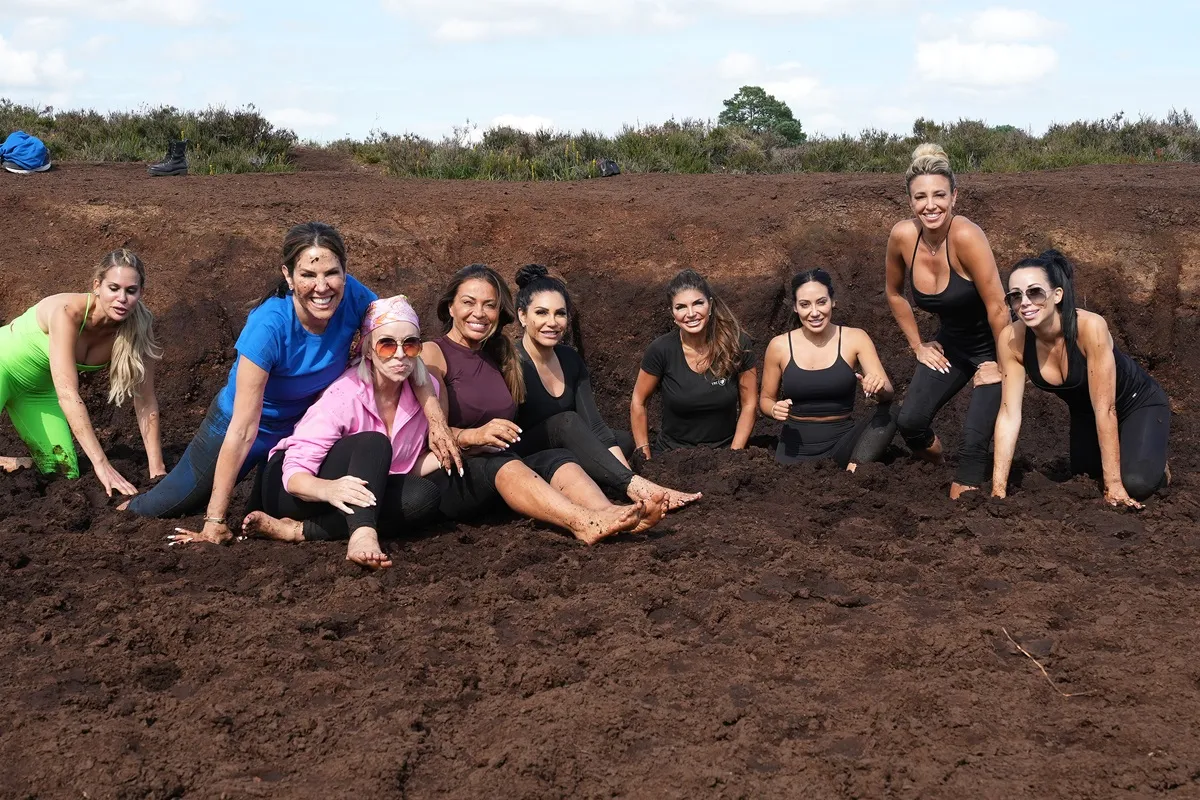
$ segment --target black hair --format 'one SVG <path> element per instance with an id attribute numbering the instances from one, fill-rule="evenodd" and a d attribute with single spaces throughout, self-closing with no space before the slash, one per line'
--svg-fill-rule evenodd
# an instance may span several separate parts
<path id="1" fill-rule="evenodd" d="M 675 296 L 684 290 L 697 290 L 710 301 L 710 317 L 704 333 L 709 350 L 709 369 L 716 378 L 731 378 L 736 376 L 743 359 L 743 350 L 741 342 L 742 329 L 738 321 L 726 304 L 714 293 L 706 280 L 693 269 L 685 269 L 676 274 L 667 287 L 668 302 L 673 305 Z"/>
<path id="2" fill-rule="evenodd" d="M 517 311 L 527 311 L 533 296 L 543 292 L 556 292 L 561 294 L 564 299 L 570 327 L 570 342 L 582 357 L 584 353 L 582 332 L 577 314 L 564 280 L 550 274 L 545 265 L 535 264 L 527 264 L 518 269 L 515 278 L 515 282 L 519 290 L 515 300 Z"/>
<path id="3" fill-rule="evenodd" d="M 321 222 L 314 221 L 295 225 L 285 235 L 282 250 L 282 265 L 286 267 L 289 275 L 294 273 L 297 260 L 304 251 L 311 247 L 318 247 L 330 250 L 338 260 L 344 273 L 347 269 L 346 250 L 344 242 L 339 232 L 333 226 Z M 260 305 L 275 297 L 286 297 L 289 290 L 287 279 L 280 278 L 274 289 L 256 304 Z"/>
<path id="4" fill-rule="evenodd" d="M 814 268 L 800 273 L 794 276 L 791 283 L 789 330 L 798 328 L 803 325 L 799 315 L 795 309 L 796 300 L 795 296 L 798 289 L 807 284 L 813 282 L 820 283 L 826 287 L 831 301 L 836 296 L 831 275 L 822 268 Z"/>
<path id="5" fill-rule="evenodd" d="M 1062 298 L 1056 305 L 1061 316 L 1063 331 L 1068 347 L 1075 345 L 1077 338 L 1077 311 L 1073 286 L 1074 265 L 1057 249 L 1048 249 L 1036 257 L 1032 257 L 1021 260 L 1013 268 L 1013 272 L 1019 269 L 1034 267 L 1042 269 L 1046 273 L 1049 282 L 1053 288 L 1062 290 Z"/>
<path id="6" fill-rule="evenodd" d="M 513 400 L 519 404 L 525 400 L 525 387 L 519 354 L 513 341 L 504 328 L 517 319 L 511 292 L 506 283 L 495 270 L 485 264 L 475 263 L 460 269 L 453 277 L 438 301 L 436 311 L 438 319 L 443 322 L 444 332 L 448 332 L 454 327 L 450 307 L 457 296 L 460 286 L 468 280 L 477 279 L 490 283 L 496 291 L 499 310 L 496 328 L 485 341 L 482 349 L 499 365 Z"/>

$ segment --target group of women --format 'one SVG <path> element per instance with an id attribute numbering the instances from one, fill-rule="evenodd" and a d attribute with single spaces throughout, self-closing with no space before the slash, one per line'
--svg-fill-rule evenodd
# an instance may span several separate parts
<path id="1" fill-rule="evenodd" d="M 1054 250 L 1015 264 L 1005 289 L 986 237 L 977 225 L 955 213 L 956 179 L 941 148 L 922 144 L 905 176 L 913 217 L 894 226 L 886 250 L 886 289 L 891 310 L 918 363 L 901 404 L 868 332 L 834 323 L 835 291 L 831 275 L 815 268 L 791 281 L 792 325 L 766 346 L 761 389 L 751 339 L 701 275 L 685 269 L 666 288 L 675 329 L 651 342 L 643 356 L 630 404 L 630 434 L 610 429 L 598 411 L 582 351 L 565 343 L 578 321 L 566 284 L 537 264 L 516 273 L 517 296 L 491 267 L 474 263 L 455 274 L 436 303 L 441 336 L 423 339 L 419 316 L 404 296 L 380 298 L 347 272 L 346 247 L 335 228 L 315 222 L 294 226 L 284 239 L 280 285 L 251 311 L 236 344 L 237 358 L 184 455 L 168 474 L 161 453 L 153 370 L 162 353 L 142 297 L 147 271 L 127 249 L 108 254 L 95 269 L 90 292 L 53 294 L 0 330 L 0 400 L 31 456 L 0 459 L 4 471 L 28 467 L 78 478 L 77 439 L 106 491 L 135 496 L 120 508 L 148 517 L 177 517 L 205 510 L 202 530 L 176 529 L 170 543 L 230 540 L 229 503 L 236 482 L 256 471 L 243 533 L 286 541 L 347 539 L 347 558 L 372 569 L 391 565 L 378 535 L 413 529 L 438 518 L 468 520 L 501 503 L 527 517 L 559 526 L 589 544 L 618 533 L 644 531 L 701 495 L 655 484 L 632 471 L 631 460 L 685 447 L 746 448 L 759 412 L 783 423 L 776 450 L 779 463 L 829 458 L 847 469 L 882 458 L 898 431 L 915 456 L 940 464 L 945 454 L 931 423 L 952 396 L 973 384 L 950 497 L 981 487 L 991 474 L 993 495 L 1004 497 L 1019 429 L 1026 379 L 1068 402 L 1072 468 L 1101 479 L 1108 503 L 1135 506 L 1168 482 L 1169 404 L 1160 385 L 1115 345 L 1102 316 L 1075 308 L 1071 262 Z M 106 459 L 80 396 L 77 373 L 109 368 L 111 402 L 133 400 L 153 487 L 141 495 Z M 906 281 L 915 305 L 940 319 L 938 335 L 923 342 L 905 290 Z M 662 421 L 652 441 L 646 406 L 659 393 Z M 857 421 L 853 409 L 860 390 L 870 406 Z M 516 340 L 507 329 L 516 321 L 524 333 Z"/>

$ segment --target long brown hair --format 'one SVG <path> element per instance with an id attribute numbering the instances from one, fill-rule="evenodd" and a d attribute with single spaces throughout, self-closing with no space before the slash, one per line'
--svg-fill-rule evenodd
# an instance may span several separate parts
<path id="1" fill-rule="evenodd" d="M 155 336 L 153 329 L 153 315 L 146 306 L 139 291 L 138 301 L 133 307 L 128 318 L 119 324 L 110 357 L 109 376 L 109 401 L 119 406 L 127 399 L 134 397 L 138 387 L 145 378 L 145 363 L 147 359 L 158 360 L 162 358 L 162 349 Z M 133 268 L 138 277 L 139 289 L 144 290 L 146 278 L 145 266 L 138 256 L 128 249 L 121 248 L 105 255 L 94 268 L 92 286 L 101 281 L 110 269 L 121 267 Z"/>
<path id="2" fill-rule="evenodd" d="M 343 274 L 347 271 L 346 248 L 343 239 L 337 229 L 326 223 L 313 221 L 294 225 L 285 235 L 282 248 L 282 264 L 287 270 L 289 275 L 293 274 L 299 257 L 305 251 L 311 247 L 328 249 L 334 254 L 342 268 Z M 274 297 L 286 298 L 289 288 L 287 280 L 281 277 L 273 290 L 256 304 L 261 305 Z"/>
<path id="3" fill-rule="evenodd" d="M 514 401 L 519 404 L 525 400 L 525 384 L 518 350 L 505 328 L 516 320 L 515 306 L 511 292 L 499 274 L 486 265 L 476 263 L 464 267 L 455 274 L 438 301 L 436 309 L 437 316 L 444 326 L 444 332 L 448 333 L 454 327 L 450 309 L 462 284 L 468 280 L 477 279 L 489 282 L 495 289 L 499 303 L 499 314 L 496 326 L 484 341 L 482 350 L 497 362 Z"/>
<path id="4" fill-rule="evenodd" d="M 714 293 L 706 280 L 698 273 L 690 268 L 679 272 L 667 286 L 668 302 L 673 304 L 676 294 L 686 290 L 696 290 L 706 297 L 710 304 L 710 315 L 705 330 L 705 337 L 708 350 L 708 370 L 717 378 L 728 378 L 735 377 L 743 360 L 742 329 L 738 321 L 726 304 Z"/>

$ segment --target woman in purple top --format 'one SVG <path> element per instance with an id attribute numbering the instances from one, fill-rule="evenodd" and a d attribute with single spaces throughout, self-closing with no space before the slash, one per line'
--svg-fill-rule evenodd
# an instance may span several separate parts
<path id="1" fill-rule="evenodd" d="M 485 265 L 475 264 L 458 271 L 438 302 L 437 316 L 445 325 L 446 335 L 423 346 L 422 358 L 427 368 L 445 388 L 441 396 L 455 441 L 463 450 L 464 472 L 447 477 L 440 472 L 431 477 L 441 490 L 441 511 L 451 519 L 462 519 L 483 510 L 499 497 L 520 514 L 569 529 L 575 537 L 589 544 L 622 531 L 640 532 L 656 524 L 666 511 L 666 496 L 622 506 L 614 505 L 582 469 L 568 450 L 546 449 L 521 459 L 510 447 L 520 440 L 521 429 L 513 422 L 525 389 L 519 353 L 503 329 L 516 318 L 511 292 L 497 273 Z"/>

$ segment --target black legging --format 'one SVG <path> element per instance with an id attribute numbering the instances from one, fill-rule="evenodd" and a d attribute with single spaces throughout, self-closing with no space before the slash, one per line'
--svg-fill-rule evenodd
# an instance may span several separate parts
<path id="1" fill-rule="evenodd" d="M 900 410 L 897 422 L 899 432 L 911 450 L 924 450 L 933 443 L 935 435 L 931 425 L 934 417 L 948 401 L 970 382 L 976 370 L 972 364 L 958 359 L 950 359 L 949 373 L 941 373 L 919 363 Z M 991 475 L 990 447 L 1002 397 L 1002 386 L 998 383 L 973 388 L 958 453 L 959 461 L 955 480 L 964 486 L 980 487 Z"/>
<path id="2" fill-rule="evenodd" d="M 391 443 L 385 433 L 363 432 L 344 437 L 331 447 L 318 472 L 319 479 L 333 480 L 350 475 L 361 478 L 376 498 L 376 506 L 362 508 L 353 506 L 349 516 L 328 503 L 301 500 L 290 494 L 283 485 L 282 475 L 284 452 L 278 452 L 268 462 L 256 483 L 263 510 L 272 517 L 302 520 L 305 540 L 344 540 L 354 531 L 362 527 L 374 528 L 380 535 L 392 535 L 409 531 L 431 521 L 438 510 L 440 492 L 432 481 L 415 475 L 390 475 L 389 470 L 392 459 Z"/>
<path id="3" fill-rule="evenodd" d="M 537 425 L 521 430 L 521 440 L 514 449 L 524 457 L 555 448 L 562 448 L 571 452 L 587 475 L 601 487 L 615 490 L 624 493 L 635 474 L 617 459 L 606 444 L 601 441 L 593 430 L 579 414 L 573 411 L 565 411 L 550 417 Z M 617 443 L 628 459 L 632 450 L 632 437 L 622 432 L 613 432 Z"/>
<path id="4" fill-rule="evenodd" d="M 440 511 L 446 517 L 454 521 L 470 520 L 497 504 L 502 498 L 496 486 L 496 476 L 503 467 L 513 461 L 521 461 L 549 484 L 561 466 L 577 461 L 571 453 L 564 449 L 548 449 L 523 457 L 512 451 L 490 454 L 468 456 L 463 458 L 464 475 L 460 477 L 456 472 L 448 476 L 442 469 L 432 473 L 430 479 L 440 493 Z"/>
<path id="5" fill-rule="evenodd" d="M 1143 501 L 1164 485 L 1171 414 L 1168 404 L 1143 405 L 1118 421 L 1119 434 L 1121 479 L 1127 493 L 1136 500 Z M 1094 414 L 1080 412 L 1070 414 L 1070 457 L 1072 472 L 1102 479 L 1103 475 L 1101 454 Z"/>
<path id="6" fill-rule="evenodd" d="M 860 464 L 880 461 L 895 435 L 898 407 L 890 402 L 877 405 L 873 413 L 855 422 L 853 418 L 825 421 L 788 420 L 783 426 L 776 450 L 776 461 L 787 464 L 829 458 L 845 469 L 850 463 Z"/>

